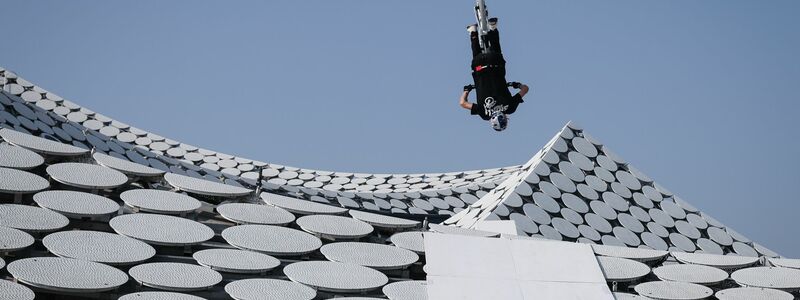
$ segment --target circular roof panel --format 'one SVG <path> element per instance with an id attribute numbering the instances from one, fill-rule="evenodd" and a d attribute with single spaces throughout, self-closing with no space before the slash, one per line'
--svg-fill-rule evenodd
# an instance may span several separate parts
<path id="1" fill-rule="evenodd" d="M 227 284 L 224 289 L 232 299 L 241 300 L 258 299 L 265 300 L 310 300 L 316 297 L 316 291 L 312 288 L 302 284 L 290 281 L 274 279 L 260 278 L 237 280 Z"/>
<path id="2" fill-rule="evenodd" d="M 202 204 L 196 199 L 184 194 L 161 190 L 149 189 L 132 189 L 124 192 L 120 194 L 120 198 L 127 205 L 131 207 L 136 208 L 143 212 L 159 213 L 166 214 L 176 214 L 192 212 L 200 208 Z"/>
<path id="3" fill-rule="evenodd" d="M 156 254 L 155 249 L 146 243 L 130 238 L 111 233 L 81 230 L 56 232 L 48 235 L 42 239 L 42 243 L 49 251 L 57 256 L 84 260 L 114 265 L 127 265 L 142 262 L 151 258 Z"/>
<path id="4" fill-rule="evenodd" d="M 79 163 L 58 163 L 47 167 L 46 171 L 50 175 L 52 179 L 69 186 L 85 189 L 110 189 L 118 187 L 124 184 L 128 181 L 128 177 L 118 171 L 98 165 Z"/>
<path id="5" fill-rule="evenodd" d="M 291 213 L 279 207 L 247 203 L 228 203 L 217 206 L 216 210 L 223 218 L 239 224 L 283 225 L 288 224 L 295 220 L 295 216 Z"/>
<path id="6" fill-rule="evenodd" d="M 163 290 L 172 291 L 195 291 L 207 289 L 221 282 L 223 277 L 218 272 L 206 267 L 196 265 L 181 263 L 149 263 L 139 265 L 132 267 L 129 271 L 130 276 L 142 285 Z"/>
<path id="7" fill-rule="evenodd" d="M 254 273 L 263 273 L 272 270 L 280 265 L 280 261 L 273 257 L 263 253 L 233 249 L 206 249 L 194 253 L 192 256 L 199 264 L 220 272 L 249 274 Z"/>
<path id="8" fill-rule="evenodd" d="M 301 283 L 323 291 L 351 293 L 364 292 L 373 290 L 383 287 L 388 281 L 388 277 L 382 273 L 373 269 L 353 264 L 322 261 L 305 261 L 290 264 L 283 269 L 285 275 L 293 281 Z"/>
<path id="9" fill-rule="evenodd" d="M 169 246 L 179 246 L 200 244 L 211 239 L 214 235 L 213 230 L 205 225 L 195 221 L 178 217 L 153 214 L 138 213 L 134 214 L 123 215 L 112 218 L 109 223 L 113 230 L 119 234 L 140 240 L 150 244 Z"/>
<path id="10" fill-rule="evenodd" d="M 7 266 L 7 270 L 20 282 L 39 288 L 51 291 L 77 293 L 92 293 L 113 290 L 124 284 L 128 281 L 128 276 L 123 272 L 113 267 L 94 262 L 74 259 L 50 257 L 36 257 L 16 260 Z"/>
<path id="11" fill-rule="evenodd" d="M 221 235 L 228 243 L 235 247 L 245 250 L 255 251 L 277 256 L 298 255 L 306 254 L 314 251 L 320 248 L 322 244 L 320 239 L 310 234 L 294 229 L 276 226 L 264 225 L 240 225 L 225 229 Z"/>
<path id="12" fill-rule="evenodd" d="M 419 260 L 419 256 L 411 251 L 394 246 L 370 243 L 350 242 L 341 242 L 324 245 L 320 250 L 323 255 L 329 260 L 337 262 L 356 264 L 381 270 L 396 269 L 400 269 L 405 268 Z"/>

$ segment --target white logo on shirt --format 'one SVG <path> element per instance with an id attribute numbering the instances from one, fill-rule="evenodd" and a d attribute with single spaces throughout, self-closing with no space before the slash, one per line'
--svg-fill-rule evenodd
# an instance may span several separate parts
<path id="1" fill-rule="evenodd" d="M 501 105 L 495 106 L 496 102 L 493 98 L 494 97 L 489 97 L 485 98 L 484 103 L 485 115 L 490 116 L 491 116 L 493 112 L 503 112 L 507 110 L 509 106 L 507 105 Z"/>

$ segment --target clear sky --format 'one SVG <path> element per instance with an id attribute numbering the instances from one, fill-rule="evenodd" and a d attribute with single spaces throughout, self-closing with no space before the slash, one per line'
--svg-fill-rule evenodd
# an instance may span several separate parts
<path id="1" fill-rule="evenodd" d="M 462 87 L 471 80 L 468 68 L 470 56 L 465 25 L 473 22 L 472 1 L 365 1 L 55 1 L 6 1 L 0 4 L 0 65 L 59 95 L 108 116 L 158 134 L 217 151 L 275 163 L 315 169 L 383 173 L 439 172 L 497 167 L 524 163 L 571 119 L 658 182 L 736 230 L 787 256 L 800 258 L 800 172 L 798 120 L 800 113 L 800 30 L 798 1 L 489 1 L 490 13 L 500 17 L 501 40 L 508 64 L 508 79 L 531 84 L 532 92 L 511 119 L 510 128 L 500 134 L 456 104 Z"/>

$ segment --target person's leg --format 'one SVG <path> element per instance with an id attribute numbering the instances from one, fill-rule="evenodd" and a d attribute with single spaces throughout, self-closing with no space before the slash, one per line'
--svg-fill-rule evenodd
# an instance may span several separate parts
<path id="1" fill-rule="evenodd" d="M 470 38 L 472 53 L 473 58 L 478 55 L 482 53 L 478 36 L 478 33 L 475 31 L 471 32 L 470 33 Z"/>
<path id="2" fill-rule="evenodd" d="M 494 53 L 497 53 L 502 54 L 502 50 L 500 45 L 499 36 L 499 31 L 496 29 L 489 31 L 486 37 L 489 44 L 489 50 Z"/>

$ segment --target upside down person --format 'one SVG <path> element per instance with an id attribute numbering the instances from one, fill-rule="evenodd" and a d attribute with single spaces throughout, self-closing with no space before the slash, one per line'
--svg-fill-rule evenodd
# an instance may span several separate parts
<path id="1" fill-rule="evenodd" d="M 485 37 L 488 45 L 488 53 L 482 53 L 478 36 L 477 25 L 470 25 L 467 29 L 470 35 L 473 58 L 471 64 L 472 76 L 475 84 L 465 86 L 459 102 L 460 106 L 471 111 L 471 115 L 477 115 L 490 122 L 492 128 L 497 131 L 505 130 L 508 125 L 508 115 L 515 112 L 519 104 L 524 102 L 523 97 L 529 92 L 529 86 L 516 82 L 506 82 L 506 71 L 505 67 L 506 63 L 502 54 L 497 27 L 497 18 L 490 18 L 489 23 L 490 29 Z M 476 89 L 476 103 L 470 103 L 467 99 L 472 89 Z M 509 87 L 519 90 L 517 94 L 511 95 Z"/>

